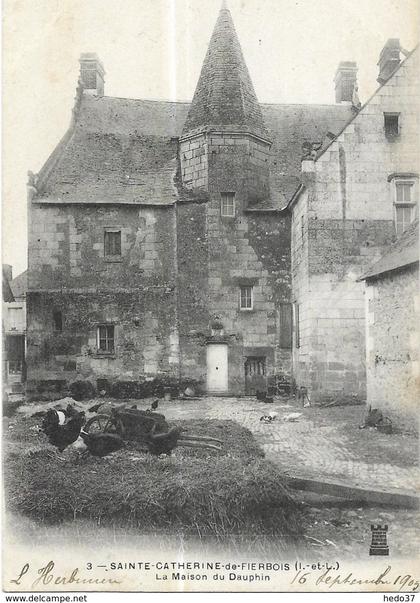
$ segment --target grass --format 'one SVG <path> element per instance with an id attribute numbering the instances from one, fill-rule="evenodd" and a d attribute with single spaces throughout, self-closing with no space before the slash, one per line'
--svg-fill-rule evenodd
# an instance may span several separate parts
<path id="1" fill-rule="evenodd" d="M 284 479 L 277 466 L 265 460 L 263 453 L 250 432 L 233 421 L 203 420 L 176 421 L 172 423 L 182 425 L 192 434 L 219 437 L 225 444 L 222 452 L 179 448 L 169 457 L 159 458 L 128 448 L 101 459 L 89 457 L 81 461 L 76 450 L 68 449 L 60 456 L 33 427 L 37 424 L 35 418 L 19 418 L 8 432 L 10 443 L 5 446 L 6 453 L 4 461 L 7 508 L 13 513 L 21 514 L 37 521 L 54 523 L 77 519 L 92 520 L 101 525 L 117 525 L 134 528 L 143 533 L 183 534 L 201 536 L 211 536 L 221 539 L 234 534 L 279 536 L 286 541 L 293 541 L 299 534 L 299 509 L 284 485 Z"/>

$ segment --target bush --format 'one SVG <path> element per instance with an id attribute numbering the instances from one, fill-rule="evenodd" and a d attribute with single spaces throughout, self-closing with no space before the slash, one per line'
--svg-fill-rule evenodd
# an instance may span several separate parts
<path id="1" fill-rule="evenodd" d="M 112 397 L 119 399 L 141 399 L 151 397 L 156 397 L 160 398 L 164 396 L 165 391 L 171 391 L 172 397 L 176 397 L 188 387 L 192 387 L 197 391 L 202 383 L 193 379 L 184 379 L 180 381 L 174 377 L 166 376 L 162 376 L 149 381 L 117 381 L 112 384 L 111 391 Z"/>
<path id="2" fill-rule="evenodd" d="M 60 393 L 65 390 L 67 384 L 67 380 L 53 379 L 48 380 L 42 380 L 37 383 L 37 389 L 36 387 L 38 393 L 56 393 L 54 392 Z"/>
<path id="3" fill-rule="evenodd" d="M 81 381 L 76 381 L 71 384 L 70 387 L 71 396 L 77 401 L 93 398 L 95 395 L 95 389 L 93 385 L 90 381 L 83 381 L 79 380 Z"/>

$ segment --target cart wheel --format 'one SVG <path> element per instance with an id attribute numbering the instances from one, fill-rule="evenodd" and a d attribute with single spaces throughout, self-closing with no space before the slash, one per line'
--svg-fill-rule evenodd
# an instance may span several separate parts
<path id="1" fill-rule="evenodd" d="M 119 419 L 115 419 L 112 415 L 102 414 L 97 414 L 86 422 L 84 429 L 87 433 L 112 433 L 122 435 L 123 429 L 122 423 Z"/>

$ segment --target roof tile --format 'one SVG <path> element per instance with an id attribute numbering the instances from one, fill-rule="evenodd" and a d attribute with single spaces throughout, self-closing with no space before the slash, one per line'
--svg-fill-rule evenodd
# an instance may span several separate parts
<path id="1" fill-rule="evenodd" d="M 177 138 L 181 134 L 190 104 L 162 101 L 137 100 L 109 97 L 98 98 L 86 95 L 82 99 L 74 128 L 65 145 L 57 147 L 55 165 L 35 200 L 47 203 L 125 203 L 166 205 L 174 203 L 177 197 L 174 181 L 177 165 Z M 312 105 L 260 104 L 270 138 L 273 142 L 270 170 L 270 189 L 271 205 L 278 208 L 285 206 L 300 182 L 302 143 L 308 141 L 322 140 L 328 131 L 338 132 L 351 115 L 351 109 L 345 105 Z"/>

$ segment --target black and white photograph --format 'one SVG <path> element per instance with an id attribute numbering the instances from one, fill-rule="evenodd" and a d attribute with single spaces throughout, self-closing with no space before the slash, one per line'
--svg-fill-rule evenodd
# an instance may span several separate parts
<path id="1" fill-rule="evenodd" d="M 419 454 L 420 363 L 419 212 L 420 128 L 419 7 L 416 0 L 124 0 L 3 0 L 3 198 L 2 209 L 3 593 L 73 593 L 67 601 L 98 601 L 112 592 L 128 602 L 131 593 L 353 593 L 356 599 L 364 593 L 403 595 L 413 602 L 420 585 L 420 479 Z"/>

